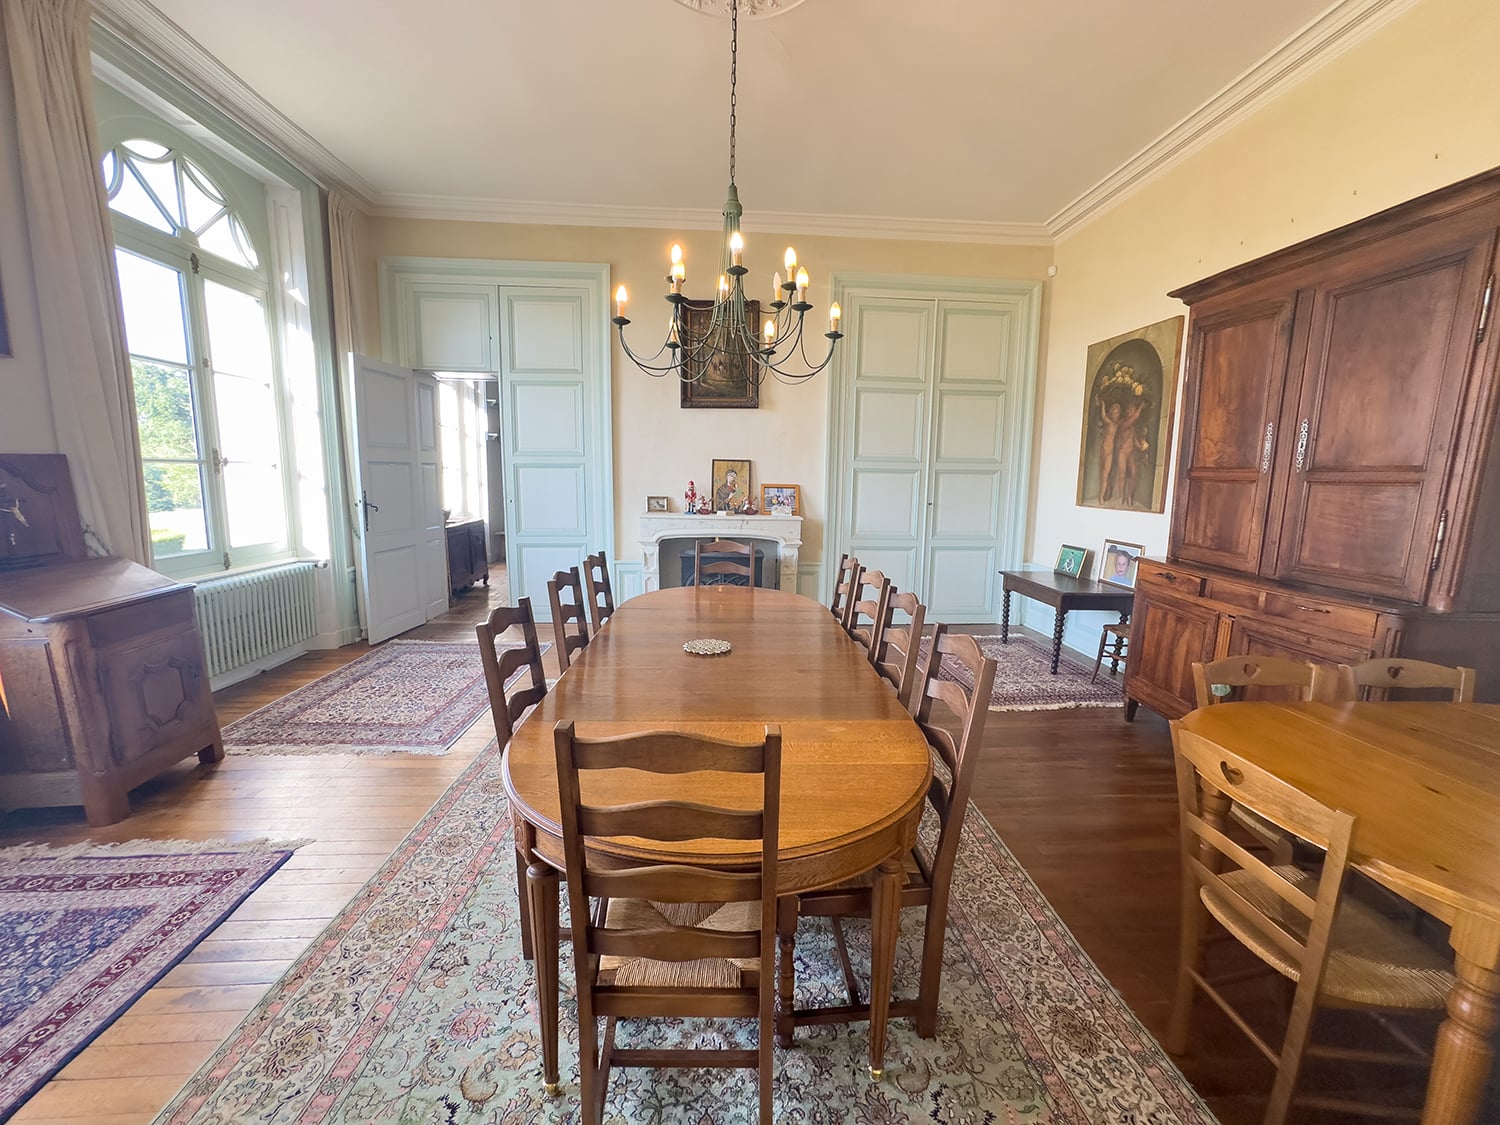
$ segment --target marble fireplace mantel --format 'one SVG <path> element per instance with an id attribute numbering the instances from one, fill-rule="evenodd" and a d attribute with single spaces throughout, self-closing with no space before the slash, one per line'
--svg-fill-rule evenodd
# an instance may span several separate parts
<path id="1" fill-rule="evenodd" d="M 649 592 L 660 588 L 660 544 L 665 539 L 724 538 L 775 542 L 778 546 L 779 585 L 782 590 L 796 592 L 801 536 L 802 517 L 789 515 L 697 515 L 681 513 L 645 513 L 640 516 L 640 542 L 643 554 L 643 589 Z"/>

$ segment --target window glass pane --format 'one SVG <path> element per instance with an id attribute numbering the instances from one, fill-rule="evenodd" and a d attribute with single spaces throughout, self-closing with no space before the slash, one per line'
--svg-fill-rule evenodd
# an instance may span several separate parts
<path id="1" fill-rule="evenodd" d="M 181 202 L 174 160 L 160 163 L 139 159 L 130 159 L 127 164 L 138 175 L 176 225 L 181 225 Z"/>
<path id="2" fill-rule="evenodd" d="M 192 551 L 201 551 L 207 549 L 207 536 L 200 466 L 196 464 L 166 463 L 147 460 L 143 467 L 153 551 L 157 559 Z"/>
<path id="3" fill-rule="evenodd" d="M 124 142 L 121 146 L 126 152 L 149 159 L 158 159 L 165 156 L 170 150 L 166 147 L 151 141 L 137 138 Z"/>
<path id="4" fill-rule="evenodd" d="M 268 383 L 249 378 L 216 372 L 213 384 L 221 454 L 231 460 L 268 462 L 279 459 L 279 429 L 274 390 Z"/>
<path id="5" fill-rule="evenodd" d="M 132 365 L 137 417 L 143 458 L 195 460 L 199 457 L 191 376 L 187 369 L 164 366 L 133 358 Z"/>
<path id="6" fill-rule="evenodd" d="M 189 361 L 182 273 L 178 270 L 117 248 L 116 258 L 122 297 L 128 347 L 133 356 L 160 360 L 185 367 Z"/>
<path id="7" fill-rule="evenodd" d="M 204 286 L 205 307 L 209 336 L 209 350 L 215 372 L 251 377 L 269 384 L 272 373 L 268 326 L 263 304 L 257 296 L 205 279 Z"/>
<path id="8" fill-rule="evenodd" d="M 276 465 L 264 464 L 231 463 L 224 466 L 222 477 L 228 514 L 230 550 L 255 545 L 284 542 L 286 521 L 281 472 Z"/>
<path id="9" fill-rule="evenodd" d="M 198 244 L 203 250 L 232 262 L 252 268 L 256 265 L 254 258 L 245 251 L 237 240 L 231 224 L 233 220 L 227 212 L 197 235 Z"/>
<path id="10" fill-rule="evenodd" d="M 258 259 L 251 239 L 243 224 L 236 215 L 230 214 L 229 219 L 230 229 L 239 252 L 246 265 L 252 268 L 258 268 Z"/>
<path id="11" fill-rule="evenodd" d="M 110 209 L 135 219 L 165 233 L 174 233 L 176 228 L 160 207 L 149 195 L 134 174 L 127 170 L 121 174 L 118 191 L 110 198 Z"/>
<path id="12" fill-rule="evenodd" d="M 182 183 L 187 226 L 195 231 L 205 226 L 225 208 L 226 202 L 210 177 L 190 161 L 183 159 L 181 165 L 183 174 Z"/>

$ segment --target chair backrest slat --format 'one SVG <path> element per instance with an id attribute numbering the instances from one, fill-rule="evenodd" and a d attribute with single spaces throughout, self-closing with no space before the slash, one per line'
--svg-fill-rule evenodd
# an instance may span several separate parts
<path id="1" fill-rule="evenodd" d="M 503 745 L 509 740 L 525 711 L 543 699 L 547 688 L 530 600 L 522 596 L 515 607 L 496 607 L 476 628 L 491 710 L 498 740 Z M 510 629 L 520 629 L 521 647 L 497 649 L 497 640 Z M 506 687 L 519 671 L 529 667 L 530 674 L 524 682 L 517 678 L 514 686 Z"/>
<path id="2" fill-rule="evenodd" d="M 847 627 L 849 612 L 852 607 L 856 587 L 863 568 L 856 557 L 845 553 L 841 557 L 836 577 L 833 595 L 830 605 L 830 611 L 840 624 Z"/>
<path id="3" fill-rule="evenodd" d="M 566 571 L 557 571 L 548 582 L 549 599 L 558 658 L 561 669 L 566 672 L 571 665 L 572 654 L 585 648 L 589 643 L 590 635 L 585 614 L 586 610 L 579 569 L 574 567 Z"/>
<path id="4" fill-rule="evenodd" d="M 685 865 L 659 865 L 617 871 L 605 869 L 587 870 L 584 877 L 590 897 L 635 898 L 661 902 L 675 901 L 671 896 L 679 893 L 684 880 L 690 880 L 694 889 L 694 903 L 723 903 L 753 901 L 761 897 L 761 879 L 758 872 L 739 873 L 711 871 Z"/>
<path id="5" fill-rule="evenodd" d="M 876 670 L 894 687 L 903 706 L 908 706 L 916 685 L 918 660 L 925 619 L 925 608 L 914 592 L 897 592 L 893 591 L 889 600 L 887 622 L 875 659 Z M 898 612 L 906 614 L 906 622 L 898 624 L 893 617 Z"/>
<path id="6" fill-rule="evenodd" d="M 593 632 L 597 633 L 614 613 L 615 608 L 606 552 L 602 550 L 584 559 L 582 573 L 590 622 Z"/>
<path id="7" fill-rule="evenodd" d="M 699 540 L 695 544 L 693 577 L 695 585 L 754 585 L 754 549 L 751 543 L 716 539 L 706 542 Z M 737 556 L 730 558 L 716 558 L 711 561 L 705 561 L 705 556 L 727 556 Z"/>
<path id="8" fill-rule="evenodd" d="M 584 835 L 613 837 L 634 836 L 666 841 L 678 841 L 707 838 L 746 840 L 760 838 L 762 831 L 762 813 L 758 810 L 728 810 L 688 802 L 663 800 L 600 808 L 581 808 L 579 812 L 579 828 Z"/>
<path id="9" fill-rule="evenodd" d="M 1299 698 L 1307 700 L 1324 698 L 1328 693 L 1327 669 L 1319 664 L 1256 654 L 1222 658 L 1211 662 L 1194 662 L 1192 666 L 1197 706 L 1203 707 L 1226 701 L 1235 689 L 1297 688 Z"/>
<path id="10" fill-rule="evenodd" d="M 1453 702 L 1473 702 L 1476 686 L 1476 674 L 1474 668 L 1448 666 L 1430 662 L 1400 658 L 1377 658 L 1353 666 L 1339 665 L 1337 694 L 1340 699 L 1352 701 L 1359 698 L 1361 688 L 1376 689 L 1381 697 L 1390 698 L 1390 691 L 1421 690 L 1428 689 L 1448 692 Z"/>
<path id="11" fill-rule="evenodd" d="M 863 646 L 872 665 L 876 663 L 878 652 L 891 619 L 890 599 L 894 590 L 891 580 L 879 570 L 863 571 L 857 582 L 846 628 L 850 636 Z"/>

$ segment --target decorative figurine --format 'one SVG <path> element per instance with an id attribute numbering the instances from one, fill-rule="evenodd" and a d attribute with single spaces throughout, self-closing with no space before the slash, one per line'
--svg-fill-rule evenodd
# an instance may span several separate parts
<path id="1" fill-rule="evenodd" d="M 697 511 L 698 494 L 697 494 L 694 481 L 689 480 L 686 491 L 684 494 L 684 511 L 688 514 L 693 514 Z"/>
<path id="2" fill-rule="evenodd" d="M 704 495 L 699 498 L 698 511 L 699 514 L 713 514 L 712 502 L 711 497 Z"/>

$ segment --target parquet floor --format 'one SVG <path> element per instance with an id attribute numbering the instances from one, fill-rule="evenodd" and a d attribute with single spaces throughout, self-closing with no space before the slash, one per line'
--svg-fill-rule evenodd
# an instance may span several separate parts
<path id="1" fill-rule="evenodd" d="M 19 811 L 0 818 L 0 844 L 146 838 L 313 838 L 217 930 L 15 1114 L 16 1125 L 139 1125 L 146 1124 L 364 882 L 492 735 L 487 715 L 445 756 L 230 757 L 213 768 L 187 761 L 133 793 L 134 816 L 111 828 L 90 830 L 77 809 Z M 1152 1033 L 1163 1033 L 1175 972 L 1178 869 L 1176 808 L 1167 725 L 1145 710 L 1133 725 L 1112 710 L 994 713 L 973 797 L 1095 961 Z M 1258 1123 L 1271 1072 L 1215 1012 L 1200 1010 L 1200 1044 L 1182 1067 L 1226 1125 Z M 215 695 L 224 725 L 368 651 L 359 645 L 312 654 Z M 489 591 L 470 590 L 449 613 L 407 635 L 419 639 L 469 639 L 487 604 L 505 599 L 502 574 Z"/>

